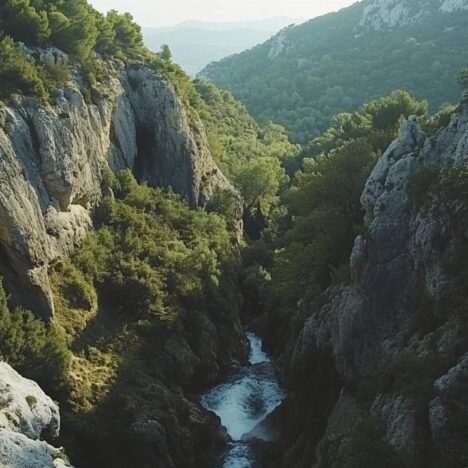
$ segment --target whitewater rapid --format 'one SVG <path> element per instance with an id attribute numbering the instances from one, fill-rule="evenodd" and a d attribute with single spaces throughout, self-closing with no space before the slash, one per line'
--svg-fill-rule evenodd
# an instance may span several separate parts
<path id="1" fill-rule="evenodd" d="M 268 355 L 262 351 L 262 343 L 260 338 L 251 332 L 246 335 L 250 343 L 249 365 L 235 372 L 227 378 L 227 380 L 202 395 L 201 402 L 208 409 L 214 412 L 219 416 L 231 439 L 227 452 L 223 454 L 216 467 L 223 468 L 261 468 L 255 458 L 255 452 L 249 443 L 241 439 L 253 429 L 280 404 L 283 394 L 276 378 L 272 362 Z"/>

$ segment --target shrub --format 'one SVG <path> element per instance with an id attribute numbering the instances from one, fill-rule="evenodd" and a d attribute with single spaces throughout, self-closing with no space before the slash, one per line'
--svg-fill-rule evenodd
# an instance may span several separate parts
<path id="1" fill-rule="evenodd" d="M 72 308 L 89 310 L 95 308 L 97 305 L 97 297 L 93 286 L 88 283 L 81 272 L 67 259 L 66 259 L 54 268 L 60 274 L 60 286 L 68 306 Z"/>
<path id="2" fill-rule="evenodd" d="M 190 209 L 179 197 L 170 192 L 139 185 L 129 170 L 113 176 L 107 175 L 104 185 L 113 189 L 115 199 L 108 197 L 97 211 L 96 218 L 99 229 L 88 237 L 72 258 L 72 266 L 65 263 L 68 273 L 67 285 L 62 285 L 61 289 L 69 306 L 88 306 L 96 300 L 92 286 L 99 292 L 101 298 L 110 309 L 123 314 L 130 319 L 148 316 L 174 316 L 181 307 L 205 300 L 210 291 L 218 284 L 224 272 L 225 265 L 234 260 L 230 236 L 224 220 L 218 215 Z"/>
<path id="3" fill-rule="evenodd" d="M 70 356 L 63 340 L 52 326 L 47 326 L 29 311 L 19 308 L 12 310 L 8 308 L 6 294 L 0 285 L 0 358 L 4 360 L 26 377 L 37 381 L 45 391 L 55 392 L 63 386 L 67 375 L 70 361 Z"/>
<path id="4" fill-rule="evenodd" d="M 432 198 L 447 206 L 452 202 L 457 201 L 468 202 L 468 164 L 464 163 L 446 163 L 438 165 L 423 166 L 414 173 L 409 183 L 407 188 L 409 196 L 413 199 L 418 209 L 428 200 Z"/>
<path id="5" fill-rule="evenodd" d="M 9 97 L 12 93 L 21 92 L 27 95 L 35 95 L 45 100 L 48 96 L 44 84 L 34 63 L 27 59 L 11 38 L 7 37 L 0 41 L 0 96 L 5 97 Z"/>
<path id="6" fill-rule="evenodd" d="M 32 395 L 29 395 L 25 398 L 28 405 L 31 409 L 34 409 L 37 403 L 37 401 L 36 397 Z"/>

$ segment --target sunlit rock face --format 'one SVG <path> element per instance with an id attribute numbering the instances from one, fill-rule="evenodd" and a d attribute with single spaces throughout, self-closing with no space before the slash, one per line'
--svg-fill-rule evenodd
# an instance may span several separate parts
<path id="1" fill-rule="evenodd" d="M 63 451 L 48 444 L 42 438 L 53 439 L 59 435 L 60 425 L 60 418 L 58 405 L 51 400 L 40 388 L 35 382 L 24 378 L 20 375 L 6 363 L 0 362 L 0 466 L 7 468 L 60 468 L 71 467 L 64 456 Z"/>
<path id="2" fill-rule="evenodd" d="M 45 318 L 52 317 L 54 307 L 47 272 L 50 263 L 64 255 L 70 254 L 92 226 L 90 213 L 102 197 L 101 184 L 106 169 L 131 169 L 140 180 L 155 186 L 171 187 L 193 206 L 205 204 L 217 188 L 232 188 L 211 157 L 204 128 L 198 116 L 181 102 L 172 85 L 151 69 L 143 65 L 130 69 L 114 63 L 109 63 L 115 77 L 108 80 L 102 93 L 93 90 L 91 97 L 83 95 L 79 76 L 54 93 L 49 104 L 45 104 L 35 99 L 14 96 L 0 111 L 0 272 L 4 276 L 7 290 L 12 293 L 14 302 L 20 302 Z M 49 62 L 57 51 L 50 52 L 31 50 L 30 54 Z M 65 60 L 64 53 L 59 54 L 60 61 Z"/>
<path id="3" fill-rule="evenodd" d="M 358 26 L 359 29 L 365 29 L 378 30 L 403 26 L 417 22 L 424 17 L 433 13 L 451 13 L 457 10 L 468 10 L 468 0 L 369 0 L 363 3 L 363 14 Z"/>

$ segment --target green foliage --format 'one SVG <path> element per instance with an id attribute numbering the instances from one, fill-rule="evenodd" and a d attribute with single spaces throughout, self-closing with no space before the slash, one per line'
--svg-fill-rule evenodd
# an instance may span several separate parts
<path id="1" fill-rule="evenodd" d="M 347 261 L 352 247 L 358 226 L 362 223 L 362 211 L 359 200 L 365 182 L 376 160 L 375 154 L 370 146 L 363 141 L 350 141 L 328 154 L 312 159 L 305 160 L 304 169 L 297 177 L 296 185 L 289 191 L 287 205 L 294 220 L 290 229 L 285 233 L 282 243 L 285 247 L 277 255 L 273 275 L 276 292 L 285 298 L 290 297 L 294 298 L 308 290 L 310 294 L 314 294 L 314 285 L 323 288 L 329 284 L 334 271 Z"/>
<path id="2" fill-rule="evenodd" d="M 14 92 L 21 92 L 27 95 L 39 96 L 43 100 L 47 99 L 48 93 L 53 87 L 70 80 L 70 71 L 66 65 L 58 65 L 42 64 L 24 56 L 15 43 L 22 41 L 28 46 L 54 46 L 69 54 L 71 58 L 82 65 L 86 81 L 84 88 L 91 103 L 91 93 L 89 88 L 108 76 L 109 72 L 95 56 L 94 52 L 128 61 L 144 59 L 149 60 L 156 64 L 158 69 L 163 70 L 162 64 L 155 59 L 144 46 L 140 27 L 134 23 L 131 15 L 118 13 L 112 10 L 105 16 L 95 10 L 84 0 L 4 0 L 0 5 L 0 97 L 8 97 Z"/>
<path id="3" fill-rule="evenodd" d="M 450 204 L 455 201 L 468 202 L 468 164 L 464 163 L 446 163 L 441 165 L 423 166 L 416 171 L 409 182 L 408 189 L 408 193 L 415 203 L 417 207 L 421 207 L 425 203 L 432 200 L 437 200 L 437 202 L 446 206 L 450 210 Z"/>
<path id="4" fill-rule="evenodd" d="M 262 212 L 267 212 L 270 206 L 276 198 L 280 186 L 287 181 L 287 177 L 283 168 L 282 168 L 278 159 L 271 157 L 261 157 L 263 158 L 254 159 L 239 166 L 234 177 L 235 184 L 239 187 L 244 199 L 247 211 L 249 211 L 255 206 L 260 205 Z"/>
<path id="5" fill-rule="evenodd" d="M 60 7 L 60 11 L 68 20 L 62 23 L 58 29 L 53 31 L 51 38 L 54 44 L 60 49 L 70 54 L 80 60 L 84 60 L 89 57 L 96 43 L 98 34 L 95 21 L 95 15 L 85 0 L 65 0 Z"/>
<path id="6" fill-rule="evenodd" d="M 364 104 L 359 111 L 352 113 L 341 113 L 334 117 L 332 126 L 321 135 L 310 142 L 305 151 L 311 154 L 318 154 L 322 152 L 327 152 L 345 142 L 350 140 L 363 138 L 379 153 L 383 153 L 398 133 L 402 120 L 412 115 L 418 116 L 425 123 L 427 119 L 427 103 L 423 101 L 417 101 L 406 92 L 401 90 L 394 90 L 388 96 L 382 97 Z"/>
<path id="7" fill-rule="evenodd" d="M 206 208 L 207 211 L 216 213 L 223 217 L 228 227 L 232 230 L 236 228 L 235 224 L 239 218 L 241 210 L 241 202 L 238 196 L 229 189 L 218 189 L 207 203 Z"/>
<path id="8" fill-rule="evenodd" d="M 64 342 L 53 327 L 47 326 L 30 312 L 21 308 L 10 310 L 7 304 L 7 298 L 2 287 L 0 287 L 0 358 L 8 363 L 24 376 L 35 380 L 47 391 L 55 392 L 64 385 L 70 361 L 70 356 Z"/>
<path id="9" fill-rule="evenodd" d="M 50 36 L 51 32 L 48 19 L 47 12 L 42 8 L 37 8 L 30 0 L 4 0 L 0 5 L 0 30 L 6 34 L 15 38 L 15 40 L 21 41 L 26 43 L 41 44 L 45 43 Z M 34 2 L 38 4 L 43 2 Z"/>
<path id="10" fill-rule="evenodd" d="M 337 13 L 317 18 L 295 27 L 287 28 L 280 33 L 281 39 L 274 39 L 244 52 L 211 64 L 204 70 L 204 75 L 221 87 L 232 92 L 261 124 L 272 120 L 284 126 L 293 140 L 304 143 L 317 136 L 329 126 L 334 114 L 356 110 L 363 102 L 389 93 L 395 89 L 405 89 L 419 98 L 428 100 L 433 111 L 444 103 L 458 101 L 459 93 L 453 77 L 458 69 L 468 63 L 468 51 L 463 46 L 466 33 L 467 12 L 458 11 L 441 15 L 438 8 L 418 22 L 410 25 L 375 31 L 356 32 L 356 26 L 362 18 L 364 3 L 360 2 Z M 285 45 L 282 50 L 278 43 Z"/>
<path id="11" fill-rule="evenodd" d="M 106 170 L 102 185 L 104 190 L 111 188 L 115 197 L 107 196 L 95 214 L 95 231 L 86 238 L 70 259 L 54 266 L 51 277 L 56 307 L 56 322 L 66 333 L 67 341 L 74 354 L 69 379 L 70 391 L 64 413 L 64 442 L 76 463 L 85 466 L 152 466 L 153 453 L 146 448 L 140 451 L 140 444 L 130 437 L 129 425 L 143 417 L 162 421 L 178 406 L 182 396 L 181 386 L 206 382 L 204 363 L 209 362 L 209 374 L 224 357 L 224 340 L 229 338 L 238 308 L 237 286 L 238 254 L 224 219 L 216 214 L 190 209 L 187 204 L 172 192 L 139 185 L 129 170 L 116 174 Z M 177 416 L 174 427 L 185 427 L 186 418 Z M 220 345 L 213 340 L 214 327 L 219 328 Z M 115 440 L 127 441 L 116 447 Z M 112 427 L 111 434 L 104 427 Z"/>
<path id="12" fill-rule="evenodd" d="M 161 51 L 159 55 L 162 60 L 164 61 L 171 62 L 172 58 L 172 54 L 170 49 L 168 45 L 167 44 L 163 44 L 161 48 Z"/>
<path id="13" fill-rule="evenodd" d="M 152 316 L 171 317 L 188 304 L 194 305 L 206 299 L 206 295 L 215 290 L 221 279 L 225 266 L 233 260 L 229 234 L 224 221 L 217 215 L 191 210 L 174 194 L 139 185 L 128 170 L 108 181 L 113 187 L 117 199 L 107 199 L 98 211 L 99 228 L 96 233 L 88 237 L 72 258 L 72 263 L 79 272 L 70 276 L 69 284 L 62 285 L 62 293 L 74 303 L 88 303 L 95 300 L 87 285 L 93 284 L 109 307 L 130 317 Z"/>
<path id="14" fill-rule="evenodd" d="M 33 395 L 29 395 L 25 398 L 28 405 L 31 409 L 34 409 L 37 403 L 37 399 Z"/>
<path id="15" fill-rule="evenodd" d="M 47 96 L 47 92 L 37 69 L 31 61 L 27 59 L 11 38 L 7 37 L 0 41 L 0 96 L 5 98 L 10 96 L 13 92 L 21 92 L 25 94 L 33 94 L 38 96 L 44 100 Z"/>
<path id="16" fill-rule="evenodd" d="M 22 41 L 29 45 L 43 45 L 47 42 L 51 43 L 66 52 L 83 61 L 89 58 L 92 51 L 129 58 L 148 53 L 144 46 L 140 27 L 134 23 L 131 15 L 127 13 L 121 15 L 112 10 L 105 16 L 96 11 L 84 0 L 56 0 L 52 1 L 38 0 L 5 0 L 0 6 L 0 31 L 10 36 L 16 41 Z"/>
<path id="17" fill-rule="evenodd" d="M 373 416 L 369 416 L 356 424 L 350 436 L 342 446 L 338 459 L 338 468 L 402 468 L 404 465 L 398 458 L 393 448 L 384 439 L 385 433 L 379 420 Z"/>
<path id="18" fill-rule="evenodd" d="M 237 102 L 230 93 L 220 90 L 210 83 L 195 79 L 194 86 L 199 100 L 193 103 L 204 123 L 208 133 L 208 139 L 212 154 L 224 173 L 240 191 L 245 201 L 245 209 L 247 213 L 260 211 L 267 216 L 278 203 L 278 193 L 280 189 L 288 180 L 284 167 L 289 159 L 298 153 L 299 147 L 290 143 L 284 129 L 270 122 L 263 129 L 256 123 L 248 113 L 244 106 Z"/>
<path id="19" fill-rule="evenodd" d="M 54 85 L 65 83 L 71 80 L 71 74 L 69 69 L 67 65 L 63 64 L 54 64 L 48 63 L 43 66 L 43 74 L 45 78 L 45 82 L 49 88 Z"/>
<path id="20" fill-rule="evenodd" d="M 113 33 L 108 33 L 109 38 L 105 41 L 108 42 L 109 50 L 122 57 L 133 57 L 147 53 L 144 45 L 140 26 L 135 23 L 132 16 L 128 13 L 120 14 L 113 10 L 111 10 L 107 15 L 107 21 L 110 26 Z M 112 44 L 109 43 L 112 37 Z M 105 45 L 101 43 L 101 48 Z"/>
<path id="21" fill-rule="evenodd" d="M 65 259 L 53 269 L 60 275 L 60 285 L 63 296 L 65 298 L 68 307 L 76 309 L 84 309 L 88 310 L 97 307 L 97 296 L 94 288 L 85 278 L 81 271 L 76 268 L 70 261 L 69 259 Z"/>
<path id="22" fill-rule="evenodd" d="M 349 257 L 356 235 L 363 232 L 363 216 L 360 200 L 364 185 L 378 157 L 396 136 L 403 118 L 416 113 L 424 118 L 426 103 L 414 101 L 406 92 L 396 91 L 390 95 L 363 105 L 359 112 L 337 115 L 332 126 L 322 136 L 313 140 L 307 149 L 314 157 L 304 159 L 303 169 L 297 173 L 292 188 L 283 196 L 292 222 L 282 237 L 272 273 L 272 297 L 295 303 L 300 296 L 312 297 L 321 293 L 332 281 L 348 277 L 347 268 Z"/>
<path id="23" fill-rule="evenodd" d="M 194 86 L 201 99 L 195 106 L 206 126 L 212 153 L 226 175 L 232 179 L 239 165 L 247 161 L 263 157 L 274 158 L 282 160 L 299 152 L 299 146 L 290 143 L 284 129 L 280 126 L 270 122 L 262 129 L 249 114 L 245 107 L 237 101 L 230 93 L 219 89 L 211 83 L 195 79 Z"/>

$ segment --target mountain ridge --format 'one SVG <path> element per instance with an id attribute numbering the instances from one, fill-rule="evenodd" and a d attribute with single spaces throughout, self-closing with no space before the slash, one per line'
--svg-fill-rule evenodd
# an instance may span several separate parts
<path id="1" fill-rule="evenodd" d="M 431 14 L 417 14 L 423 10 L 417 9 L 410 15 L 409 3 L 376 0 L 354 4 L 337 12 L 318 17 L 300 25 L 286 28 L 264 43 L 249 50 L 208 65 L 199 75 L 232 92 L 261 123 L 273 120 L 286 127 L 291 137 L 304 144 L 329 126 L 332 118 L 336 113 L 353 111 L 364 102 L 400 88 L 408 91 L 415 97 L 428 100 L 433 112 L 445 103 L 458 101 L 458 92 L 454 78 L 455 72 L 468 62 L 468 54 L 463 44 L 468 13 L 466 0 L 453 3 L 437 0 L 421 3 Z M 381 13 L 397 9 L 389 24 L 381 22 Z"/>

